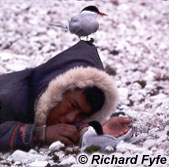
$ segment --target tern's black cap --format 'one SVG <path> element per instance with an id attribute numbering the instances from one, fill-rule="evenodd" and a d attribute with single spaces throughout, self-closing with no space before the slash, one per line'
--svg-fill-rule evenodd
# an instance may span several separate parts
<path id="1" fill-rule="evenodd" d="M 95 120 L 94 120 L 90 122 L 89 121 L 88 125 L 93 127 L 98 135 L 103 135 L 103 130 L 101 125 L 100 122 L 99 122 Z"/>
<path id="2" fill-rule="evenodd" d="M 100 12 L 96 6 L 88 6 L 84 8 L 83 8 L 81 12 L 84 11 L 89 11 L 94 12 L 99 14 Z"/>

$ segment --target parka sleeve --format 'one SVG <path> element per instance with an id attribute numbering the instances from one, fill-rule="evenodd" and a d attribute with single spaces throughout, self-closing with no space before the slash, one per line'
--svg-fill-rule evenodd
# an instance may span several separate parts
<path id="1" fill-rule="evenodd" d="M 33 136 L 34 128 L 34 124 L 26 124 L 19 122 L 13 121 L 9 121 L 0 124 L 0 151 L 11 150 L 18 149 L 27 150 L 31 148 L 33 143 Z"/>

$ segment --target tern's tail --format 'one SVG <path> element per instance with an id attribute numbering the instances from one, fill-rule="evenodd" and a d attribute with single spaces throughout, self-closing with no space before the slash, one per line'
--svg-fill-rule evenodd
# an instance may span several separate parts
<path id="1" fill-rule="evenodd" d="M 49 26 L 57 27 L 68 30 L 68 26 L 66 25 L 54 24 L 49 24 Z"/>

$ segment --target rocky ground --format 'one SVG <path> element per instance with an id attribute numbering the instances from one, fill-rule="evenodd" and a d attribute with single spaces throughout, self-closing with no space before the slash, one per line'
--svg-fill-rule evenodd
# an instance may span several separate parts
<path id="1" fill-rule="evenodd" d="M 100 22 L 100 30 L 91 36 L 96 40 L 94 42 L 103 61 L 106 71 L 115 79 L 120 95 L 120 100 L 116 111 L 123 111 L 133 119 L 133 124 L 137 129 L 136 135 L 153 134 L 145 140 L 134 145 L 132 144 L 120 143 L 117 148 L 115 155 L 122 156 L 127 156 L 145 154 L 152 156 L 158 156 L 156 155 L 166 156 L 168 161 L 165 165 L 157 165 L 158 167 L 163 166 L 169 166 L 169 70 L 169 5 L 169 1 L 165 0 L 127 0 L 80 1 L 32 0 L 20 0 L 16 1 L 10 0 L 0 0 L 0 8 L 0 74 L 37 66 L 64 50 L 78 42 L 79 38 L 59 28 L 56 29 L 48 25 L 51 23 L 60 23 L 64 24 L 70 17 L 80 11 L 84 7 L 88 5 L 97 5 L 100 10 L 109 15 L 98 19 Z M 79 152 L 79 148 L 75 147 L 65 149 L 61 143 L 55 143 L 50 148 L 46 147 L 40 149 L 36 148 L 32 149 L 28 152 L 22 152 L 20 151 L 0 153 L 0 167 L 10 166 L 15 167 L 19 166 L 38 167 L 57 167 L 68 166 L 77 167 L 76 157 Z M 141 163 L 134 166 L 143 166 Z"/>

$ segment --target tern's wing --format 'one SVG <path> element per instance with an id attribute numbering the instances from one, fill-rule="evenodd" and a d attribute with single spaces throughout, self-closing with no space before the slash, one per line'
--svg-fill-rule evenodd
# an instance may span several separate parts
<path id="1" fill-rule="evenodd" d="M 118 141 L 114 138 L 112 138 L 106 135 L 100 135 L 102 136 L 96 135 L 91 135 L 93 136 L 88 136 L 88 137 L 82 144 L 81 150 L 83 151 L 88 147 L 93 146 L 91 145 L 99 146 L 101 149 L 102 150 L 104 151 L 107 146 L 112 146 L 110 147 L 115 148 L 118 143 Z"/>
<path id="2" fill-rule="evenodd" d="M 77 16 L 72 17 L 70 21 L 69 22 L 69 29 L 71 33 L 76 34 L 78 35 L 78 31 L 79 32 L 81 28 L 80 19 L 79 15 L 75 15 Z"/>

